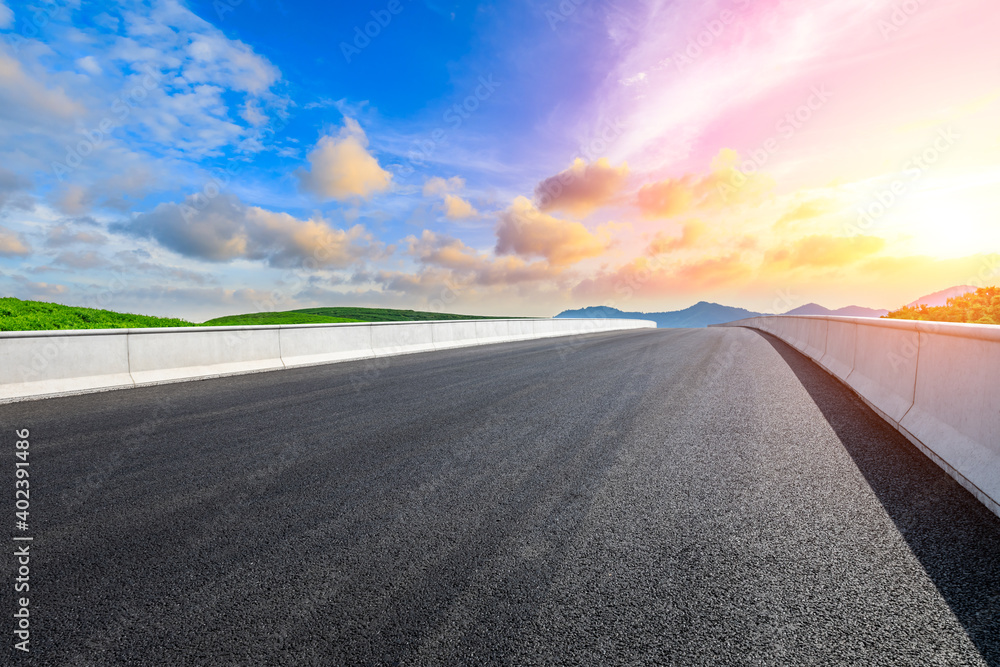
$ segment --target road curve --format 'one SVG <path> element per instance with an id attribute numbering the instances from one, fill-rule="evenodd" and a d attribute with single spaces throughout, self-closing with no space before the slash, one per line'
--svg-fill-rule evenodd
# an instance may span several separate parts
<path id="1" fill-rule="evenodd" d="M 830 665 L 1000 665 L 1000 522 L 836 381 L 787 345 L 744 328 L 643 331 L 497 345 L 0 406 L 4 468 L 0 483 L 13 492 L 14 428 L 31 430 L 31 657 L 11 652 L 12 664 L 63 665 Z M 4 609 L 13 608 L 11 586 L 5 583 Z M 7 582 L 14 577 L 14 558 L 6 557 Z"/>

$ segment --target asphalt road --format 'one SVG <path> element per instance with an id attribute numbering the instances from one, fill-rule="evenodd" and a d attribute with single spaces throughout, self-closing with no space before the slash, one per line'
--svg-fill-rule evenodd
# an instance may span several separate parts
<path id="1" fill-rule="evenodd" d="M 1000 665 L 1000 522 L 833 379 L 786 345 L 747 329 L 643 331 L 507 344 L 0 406 L 3 514 L 13 523 L 14 428 L 31 430 L 31 658 L 10 650 L 10 664 L 67 665 L 832 665 Z M 14 557 L 6 556 L 3 609 L 14 610 Z"/>

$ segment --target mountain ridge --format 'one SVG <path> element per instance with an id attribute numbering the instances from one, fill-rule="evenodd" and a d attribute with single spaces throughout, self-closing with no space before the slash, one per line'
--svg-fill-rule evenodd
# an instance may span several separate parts
<path id="1" fill-rule="evenodd" d="M 698 328 L 735 321 L 741 319 L 769 315 L 774 313 L 762 313 L 728 305 L 701 301 L 688 308 L 675 311 L 648 312 L 634 311 L 625 311 L 609 306 L 591 306 L 579 309 L 565 310 L 554 317 L 558 318 L 617 318 L 654 320 L 659 328 Z M 875 309 L 858 306 L 849 306 L 833 310 L 816 303 L 810 303 L 780 314 L 785 315 L 817 315 L 880 318 L 891 311 L 883 309 Z M 950 288 L 921 297 L 910 304 L 944 305 L 949 298 L 976 290 L 972 286 L 955 286 Z"/>

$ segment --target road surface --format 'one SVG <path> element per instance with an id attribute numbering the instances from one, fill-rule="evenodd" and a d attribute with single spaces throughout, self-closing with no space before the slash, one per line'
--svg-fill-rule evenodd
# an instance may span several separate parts
<path id="1" fill-rule="evenodd" d="M 745 329 L 652 330 L 496 345 L 0 406 L 8 519 L 13 523 L 14 429 L 31 429 L 31 658 L 11 650 L 12 664 L 65 665 L 796 665 L 1000 665 L 1000 521 L 813 363 L 773 338 Z M 8 555 L 5 608 L 14 609 L 14 558 Z"/>

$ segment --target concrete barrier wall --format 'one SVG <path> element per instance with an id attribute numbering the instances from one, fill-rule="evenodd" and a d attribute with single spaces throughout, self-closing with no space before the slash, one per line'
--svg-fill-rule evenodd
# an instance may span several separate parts
<path id="1" fill-rule="evenodd" d="M 773 316 L 738 321 L 719 326 L 742 326 L 766 331 L 794 346 L 856 392 L 866 403 L 1000 517 L 1000 327 L 992 326 L 881 319 L 811 316 Z"/>
<path id="2" fill-rule="evenodd" d="M 186 379 L 198 379 L 233 374 L 279 369 L 284 367 L 281 358 L 278 327 L 192 327 L 188 328 L 134 329 L 123 335 L 127 338 L 130 373 L 136 385 L 163 383 Z"/>
<path id="3" fill-rule="evenodd" d="M 829 320 L 828 325 L 826 352 L 818 361 L 826 370 L 845 382 L 853 370 L 855 361 L 855 351 L 858 325 L 850 322 L 844 322 Z"/>
<path id="4" fill-rule="evenodd" d="M 900 421 L 913 404 L 917 369 L 919 336 L 916 330 L 910 327 L 901 328 L 887 325 L 879 326 L 859 326 L 856 333 L 854 369 L 846 380 L 847 384 L 863 397 L 884 417 L 896 423 Z"/>
<path id="5" fill-rule="evenodd" d="M 67 336 L 57 332 L 0 332 L 0 400 L 5 402 L 27 396 L 36 396 L 66 392 L 80 392 L 135 386 L 130 372 L 127 338 L 115 332 L 99 331 L 82 332 L 78 335 Z"/>
<path id="6" fill-rule="evenodd" d="M 508 322 L 509 328 L 509 336 L 511 341 L 528 340 L 534 338 L 533 327 L 532 321 L 528 320 L 512 320 Z"/>
<path id="7" fill-rule="evenodd" d="M 597 331 L 655 328 L 655 322 L 640 320 L 590 320 L 561 319 L 555 320 L 481 320 L 232 327 L 0 332 L 0 402 L 6 402 L 279 369 L 543 337 L 577 335 Z"/>
<path id="8" fill-rule="evenodd" d="M 543 338 L 558 335 L 556 328 L 558 321 L 556 320 L 533 320 L 532 323 L 533 334 L 535 338 Z"/>
<path id="9" fill-rule="evenodd" d="M 371 324 L 371 342 L 375 357 L 393 356 L 403 354 L 430 351 L 434 350 L 433 324 L 428 322 L 407 323 L 403 325 L 397 323 L 386 322 Z"/>
<path id="10" fill-rule="evenodd" d="M 375 355 L 372 345 L 372 328 L 367 324 L 332 327 L 318 324 L 282 326 L 279 330 L 279 340 L 282 360 L 286 368 L 371 358 Z"/>
<path id="11" fill-rule="evenodd" d="M 443 350 L 477 345 L 481 344 L 476 335 L 476 321 L 458 321 L 450 323 L 450 326 L 438 326 L 434 331 L 434 341 L 435 349 L 439 350 Z"/>
<path id="12" fill-rule="evenodd" d="M 496 343 L 507 342 L 510 340 L 509 325 L 508 321 L 488 320 L 480 320 L 476 322 L 476 336 L 479 341 L 483 343 Z"/>

